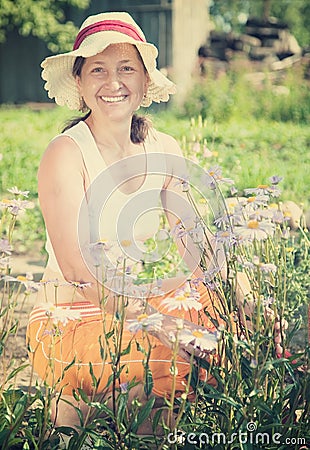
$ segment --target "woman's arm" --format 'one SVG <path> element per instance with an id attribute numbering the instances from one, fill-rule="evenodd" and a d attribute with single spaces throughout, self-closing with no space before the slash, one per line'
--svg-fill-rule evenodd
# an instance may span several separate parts
<path id="1" fill-rule="evenodd" d="M 45 152 L 41 161 L 38 174 L 38 187 L 40 204 L 46 227 L 59 266 L 66 281 L 87 284 L 84 288 L 79 290 L 80 294 L 84 295 L 86 299 L 98 306 L 102 305 L 102 293 L 104 292 L 105 300 L 104 305 L 106 312 L 113 314 L 116 307 L 117 297 L 107 281 L 103 287 L 101 279 L 97 280 L 86 264 L 81 249 L 89 247 L 90 241 L 90 236 L 88 224 L 88 216 L 83 222 L 83 227 L 78 228 L 79 217 L 83 200 L 89 184 L 87 172 L 79 148 L 69 137 L 61 136 L 51 142 Z M 143 301 L 129 299 L 128 305 L 126 309 L 126 319 L 134 319 L 137 315 L 137 306 L 140 313 L 145 307 L 147 315 L 158 311 Z M 180 286 L 187 278 L 182 278 L 167 280 L 162 287 L 167 293 Z"/>
<path id="2" fill-rule="evenodd" d="M 90 284 L 78 291 L 98 307 L 102 300 L 102 286 L 98 286 L 98 282 L 88 268 L 83 258 L 80 247 L 89 245 L 89 235 L 88 220 L 83 220 L 84 227 L 79 229 L 78 224 L 81 205 L 89 182 L 81 153 L 74 141 L 64 135 L 54 139 L 47 148 L 41 161 L 38 174 L 38 184 L 39 200 L 47 231 L 59 266 L 66 281 Z M 106 303 L 107 312 L 114 312 L 114 299 L 106 288 L 104 293 L 111 298 Z"/>
<path id="3" fill-rule="evenodd" d="M 162 202 L 169 223 L 171 228 L 175 227 L 177 221 L 184 220 L 184 225 L 188 231 L 193 230 L 197 225 L 196 214 L 187 197 L 186 193 L 182 191 L 182 187 L 180 181 L 180 177 L 186 180 L 187 170 L 185 161 L 178 143 L 172 138 L 166 134 L 160 133 L 163 143 L 164 148 L 169 149 L 169 153 L 174 156 L 170 159 L 167 156 L 167 176 L 165 185 L 162 194 Z M 219 272 L 223 280 L 226 281 L 227 273 L 227 266 L 223 246 L 216 241 L 214 235 L 208 230 L 204 230 L 207 234 L 204 238 L 204 242 L 198 244 L 193 242 L 189 232 L 182 238 L 175 237 L 178 248 L 180 254 L 187 266 L 195 277 L 205 277 L 200 264 L 202 256 L 202 247 L 207 250 L 205 255 L 209 260 L 210 268 Z M 237 306 L 243 309 L 246 316 L 252 316 L 254 308 L 254 304 L 249 280 L 245 273 L 238 272 L 236 280 L 236 296 Z M 169 161 L 176 165 L 174 166 L 169 166 Z M 214 247 L 210 250 L 208 248 L 210 244 Z"/>

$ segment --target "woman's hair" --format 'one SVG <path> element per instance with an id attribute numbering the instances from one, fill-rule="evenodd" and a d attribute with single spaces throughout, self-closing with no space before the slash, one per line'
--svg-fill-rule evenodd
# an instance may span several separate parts
<path id="1" fill-rule="evenodd" d="M 131 125 L 131 130 L 130 137 L 132 142 L 136 144 L 144 142 L 147 136 L 149 130 L 151 126 L 151 122 L 148 118 L 144 116 L 140 116 L 133 113 Z M 71 128 L 77 124 L 81 121 L 85 121 L 91 113 L 89 109 L 86 114 L 82 116 L 75 117 L 66 122 L 65 126 L 62 131 L 63 132 Z M 74 77 L 82 75 L 80 74 L 86 58 L 78 56 L 75 60 L 73 67 L 72 74 Z M 88 109 L 82 98 L 81 112 Z M 137 52 L 140 58 L 143 65 L 144 65 L 139 53 Z"/>

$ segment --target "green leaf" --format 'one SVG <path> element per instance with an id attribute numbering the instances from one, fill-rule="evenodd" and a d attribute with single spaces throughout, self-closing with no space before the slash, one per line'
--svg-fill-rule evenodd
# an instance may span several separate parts
<path id="1" fill-rule="evenodd" d="M 83 401 L 87 404 L 89 404 L 89 398 L 83 389 L 79 388 L 77 388 L 77 390 L 79 393 Z"/>
<path id="2" fill-rule="evenodd" d="M 159 423 L 160 420 L 162 415 L 163 410 L 162 409 L 158 409 L 155 413 L 152 422 L 152 426 L 154 433 L 157 430 Z"/>
<path id="3" fill-rule="evenodd" d="M 144 391 L 147 397 L 148 396 L 152 393 L 152 392 L 154 384 L 153 379 L 152 373 L 149 367 L 145 367 L 144 376 Z"/>
<path id="4" fill-rule="evenodd" d="M 131 341 L 130 341 L 127 347 L 121 352 L 120 356 L 124 356 L 130 353 L 131 347 Z"/>
<path id="5" fill-rule="evenodd" d="M 7 382 L 13 378 L 15 378 L 16 375 L 20 372 L 26 368 L 30 366 L 30 364 L 26 363 L 28 364 L 25 364 L 17 368 L 10 373 L 7 378 L 6 381 Z"/>
<path id="6" fill-rule="evenodd" d="M 149 416 L 153 408 L 155 400 L 155 397 L 151 397 L 147 402 L 139 411 L 136 420 L 136 424 L 138 428 Z"/>

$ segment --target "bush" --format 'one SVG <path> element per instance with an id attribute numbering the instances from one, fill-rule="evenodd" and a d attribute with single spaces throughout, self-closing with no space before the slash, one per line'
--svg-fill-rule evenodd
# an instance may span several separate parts
<path id="1" fill-rule="evenodd" d="M 275 81 L 271 81 L 274 75 L 266 72 L 264 81 L 256 86 L 248 80 L 243 72 L 233 69 L 216 79 L 210 77 L 197 82 L 187 97 L 184 107 L 184 115 L 195 117 L 201 115 L 203 119 L 209 119 L 220 123 L 232 119 L 242 119 L 252 117 L 267 120 L 300 123 L 308 123 L 310 116 L 310 98 L 309 83 L 304 77 L 303 68 L 298 68 L 287 72 L 286 76 L 282 77 Z"/>

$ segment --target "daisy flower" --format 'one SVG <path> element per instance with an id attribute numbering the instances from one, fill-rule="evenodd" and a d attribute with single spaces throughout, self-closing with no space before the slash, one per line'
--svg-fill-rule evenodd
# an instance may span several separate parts
<path id="1" fill-rule="evenodd" d="M 89 244 L 89 249 L 90 255 L 92 259 L 93 264 L 95 267 L 99 267 L 103 262 L 107 252 L 113 247 L 113 244 L 112 244 L 106 240 L 103 239 L 96 242 L 92 243 Z"/>
<path id="2" fill-rule="evenodd" d="M 271 218 L 272 221 L 277 224 L 284 224 L 284 223 L 289 221 L 291 219 L 281 211 L 275 208 L 270 208 Z"/>
<path id="3" fill-rule="evenodd" d="M 212 188 L 214 184 L 222 182 L 229 184 L 234 184 L 233 180 L 228 178 L 224 178 L 222 175 L 222 169 L 218 166 L 213 166 L 208 170 L 206 176 L 207 174 L 205 181 L 206 181 L 206 185 Z"/>
<path id="4" fill-rule="evenodd" d="M 206 330 L 196 329 L 192 330 L 186 329 L 182 329 L 179 335 L 179 339 L 180 343 L 187 345 L 192 344 L 195 348 L 199 347 L 202 351 L 205 350 L 211 351 L 215 349 L 217 345 L 217 337 L 216 333 L 212 333 Z"/>
<path id="5" fill-rule="evenodd" d="M 83 289 L 89 287 L 91 287 L 92 284 L 89 282 L 70 281 L 68 281 L 68 284 L 74 287 L 75 288 L 79 289 Z"/>
<path id="6" fill-rule="evenodd" d="M 18 196 L 19 195 L 20 195 L 27 198 L 29 193 L 29 191 L 22 191 L 20 190 L 15 186 L 7 190 L 11 193 Z"/>
<path id="7" fill-rule="evenodd" d="M 276 175 L 273 175 L 273 176 L 269 178 L 269 180 L 273 185 L 276 184 L 280 183 L 283 179 L 284 178 Z"/>
<path id="8" fill-rule="evenodd" d="M 174 186 L 181 186 L 183 192 L 188 192 L 190 188 L 190 184 L 189 177 L 186 175 L 185 175 L 181 177 L 174 183 Z"/>
<path id="9" fill-rule="evenodd" d="M 169 312 L 176 309 L 180 310 L 183 309 L 186 311 L 188 311 L 193 308 L 197 311 L 201 309 L 203 305 L 199 301 L 200 295 L 198 291 L 190 286 L 190 283 L 186 283 L 185 287 L 176 291 L 175 296 L 166 298 L 161 302 L 161 305 L 166 307 Z"/>
<path id="10" fill-rule="evenodd" d="M 230 247 L 236 242 L 236 238 L 234 234 L 229 230 L 225 230 L 223 231 L 217 231 L 216 234 L 215 232 L 216 242 L 228 245 Z"/>
<path id="11" fill-rule="evenodd" d="M 8 210 L 12 215 L 17 216 L 20 212 L 25 210 L 26 209 L 30 209 L 34 207 L 34 204 L 31 202 L 26 200 L 14 199 L 10 200 L 6 199 L 2 199 L 0 203 L 0 206 L 8 209 Z"/>
<path id="12" fill-rule="evenodd" d="M 174 236 L 177 238 L 181 238 L 185 236 L 189 232 L 191 228 L 189 225 L 190 218 L 187 216 L 183 218 L 178 218 L 175 223 L 174 227 L 172 227 L 171 232 L 172 236 Z"/>
<path id="13" fill-rule="evenodd" d="M 147 315 L 146 313 L 142 313 L 135 319 L 131 319 L 127 320 L 127 328 L 130 332 L 134 334 L 138 332 L 139 330 L 152 331 L 158 331 L 161 329 L 163 317 L 162 314 L 158 313 L 150 314 L 152 315 Z"/>
<path id="14" fill-rule="evenodd" d="M 269 196 L 264 194 L 259 194 L 261 195 L 254 195 L 247 198 L 246 199 L 244 203 L 245 205 L 245 209 L 250 209 L 250 210 L 258 206 L 265 206 L 268 204 Z"/>
<path id="15" fill-rule="evenodd" d="M 280 193 L 281 195 L 281 190 L 274 184 L 270 186 L 269 185 L 261 184 L 263 185 L 259 185 L 255 188 L 248 188 L 244 190 L 245 195 L 252 194 L 256 196 L 265 195 L 269 196 L 270 195 L 274 197 L 279 197 Z"/>
<path id="16" fill-rule="evenodd" d="M 274 224 L 266 221 L 248 220 L 250 221 L 245 222 L 241 225 L 235 227 L 234 230 L 235 233 L 239 239 L 239 241 L 247 241 L 251 242 L 256 239 L 257 240 L 263 240 L 267 239 L 267 237 L 272 235 L 274 231 Z"/>
<path id="17" fill-rule="evenodd" d="M 27 276 L 19 275 L 15 277 L 8 275 L 4 276 L 2 280 L 11 282 L 10 281 L 19 283 L 23 285 L 24 285 L 25 289 L 24 293 L 27 294 L 33 293 L 38 291 L 39 289 L 39 284 L 33 281 L 33 279 L 32 274 L 27 274 Z"/>
<path id="18" fill-rule="evenodd" d="M 67 323 L 71 320 L 79 320 L 80 318 L 80 312 L 72 309 L 69 308 L 71 307 L 58 307 L 51 303 L 46 303 L 42 305 L 39 305 L 44 308 L 46 316 L 47 316 L 52 320 L 53 324 L 57 325 L 60 321 L 64 327 Z"/>

